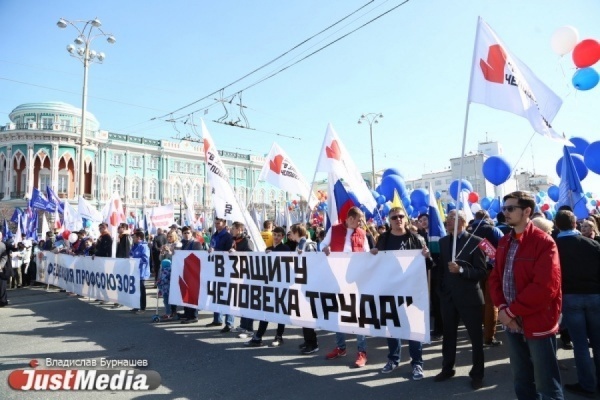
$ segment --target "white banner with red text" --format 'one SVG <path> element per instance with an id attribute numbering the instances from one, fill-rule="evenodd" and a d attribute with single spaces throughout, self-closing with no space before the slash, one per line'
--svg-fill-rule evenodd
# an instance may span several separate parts
<path id="1" fill-rule="evenodd" d="M 176 251 L 173 258 L 168 303 L 260 320 L 331 331 L 429 342 L 429 296 L 425 260 L 419 249 L 404 251 L 383 251 L 376 255 L 368 253 L 331 253 L 328 257 L 323 253 L 270 252 L 234 252 Z"/>
<path id="2" fill-rule="evenodd" d="M 118 303 L 133 308 L 140 308 L 140 282 L 139 259 L 130 259 L 95 257 L 74 256 L 44 251 L 39 261 L 36 281 L 62 288 L 69 292 L 99 300 Z"/>

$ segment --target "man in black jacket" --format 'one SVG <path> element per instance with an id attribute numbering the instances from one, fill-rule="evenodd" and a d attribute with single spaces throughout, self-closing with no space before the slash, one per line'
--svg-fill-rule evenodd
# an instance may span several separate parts
<path id="1" fill-rule="evenodd" d="M 167 242 L 166 236 L 161 228 L 157 228 L 157 233 L 154 237 L 152 243 L 152 259 L 153 271 L 155 278 L 155 284 L 157 281 L 160 268 L 160 254 L 163 247 Z"/>
<path id="2" fill-rule="evenodd" d="M 94 256 L 99 257 L 112 257 L 112 247 L 113 239 L 108 231 L 108 227 L 106 223 L 99 223 L 99 229 L 100 235 L 97 240 L 96 244 L 96 248 Z"/>
<path id="3" fill-rule="evenodd" d="M 7 248 L 3 241 L 3 235 L 0 231 L 0 307 L 8 306 L 7 291 L 7 283 L 8 279 L 12 276 L 12 270 L 10 262 L 8 258 L 8 253 Z"/>
<path id="4" fill-rule="evenodd" d="M 578 382 L 564 385 L 565 390 L 588 397 L 595 397 L 596 388 L 600 381 L 600 317 L 600 252 L 600 247 L 599 243 L 580 234 L 576 229 L 576 218 L 572 211 L 563 210 L 557 212 L 555 219 L 556 226 L 559 230 L 556 240 L 560 260 L 563 298 L 562 303 L 563 307 L 562 312 L 563 320 L 570 334 L 574 349 L 574 355 L 577 371 Z M 589 347 L 593 350 L 593 364 L 590 358 Z"/>
<path id="5" fill-rule="evenodd" d="M 442 351 L 442 371 L 434 377 L 435 382 L 445 381 L 455 375 L 454 369 L 456 357 L 457 333 L 459 320 L 463 321 L 472 344 L 472 359 L 473 365 L 469 373 L 472 388 L 476 390 L 483 386 L 484 368 L 483 338 L 482 325 L 482 306 L 484 302 L 483 294 L 479 283 L 487 274 L 485 253 L 477 247 L 482 239 L 466 232 L 467 221 L 463 211 L 452 210 L 448 215 L 446 221 L 450 234 L 439 240 L 440 248 L 440 256 L 439 260 L 440 276 L 439 289 L 442 307 L 442 315 L 444 327 Z M 456 218 L 458 218 L 458 224 L 455 259 L 453 259 L 453 230 Z"/>

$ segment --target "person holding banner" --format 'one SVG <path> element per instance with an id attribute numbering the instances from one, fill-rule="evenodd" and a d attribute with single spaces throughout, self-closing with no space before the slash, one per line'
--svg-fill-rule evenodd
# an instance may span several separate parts
<path id="1" fill-rule="evenodd" d="M 7 248 L 3 240 L 3 234 L 4 233 L 0 232 L 0 307 L 4 307 L 8 305 L 7 290 L 7 282 L 12 275 L 12 270 L 10 262 L 8 258 L 8 253 Z"/>
<path id="2" fill-rule="evenodd" d="M 148 244 L 145 240 L 145 234 L 141 231 L 137 231 L 133 237 L 133 246 L 131 250 L 131 257 L 140 259 L 139 265 L 140 275 L 139 289 L 140 291 L 140 309 L 133 308 L 131 311 L 137 314 L 141 314 L 145 312 L 146 306 L 146 295 L 145 280 L 149 279 L 150 275 L 149 265 L 150 251 Z"/>
<path id="3" fill-rule="evenodd" d="M 244 232 L 245 226 L 242 222 L 234 222 L 232 225 L 231 233 L 234 239 L 233 246 L 229 251 L 230 253 L 235 252 L 249 252 L 253 251 L 252 243 Z M 237 328 L 233 329 L 232 332 L 237 333 L 239 338 L 246 338 L 254 336 L 254 319 L 245 317 L 241 317 L 240 324 Z"/>
<path id="4" fill-rule="evenodd" d="M 419 235 L 415 234 L 408 230 L 409 220 L 403 208 L 399 207 L 394 207 L 389 212 L 389 217 L 391 230 L 380 235 L 377 242 L 376 247 L 371 250 L 371 254 L 377 255 L 379 251 L 405 250 L 422 249 L 421 253 L 425 258 L 425 262 L 427 269 L 431 269 L 433 265 L 433 261 L 423 238 Z M 412 374 L 412 380 L 419 380 L 423 379 L 423 370 L 422 343 L 414 340 L 409 340 L 409 353 L 411 358 Z M 388 357 L 388 361 L 381 371 L 383 373 L 390 373 L 399 366 L 401 345 L 400 339 L 388 338 L 387 340 L 389 352 Z"/>
<path id="5" fill-rule="evenodd" d="M 95 252 L 93 256 L 100 257 L 112 257 L 112 246 L 113 240 L 109 232 L 107 223 L 103 222 L 98 225 L 100 235 L 98 239 L 97 239 Z"/>
<path id="6" fill-rule="evenodd" d="M 183 238 L 181 241 L 181 246 L 180 250 L 195 251 L 202 250 L 202 244 L 194 239 L 193 232 L 189 226 L 182 227 L 182 234 Z M 184 307 L 183 319 L 181 323 L 186 324 L 194 323 L 198 321 L 197 314 L 198 316 L 198 309 L 189 307 Z"/>
<path id="7" fill-rule="evenodd" d="M 273 246 L 267 247 L 265 252 L 287 252 L 291 251 L 287 245 L 282 242 L 285 235 L 285 230 L 281 227 L 275 227 L 272 232 L 273 236 Z M 244 343 L 245 346 L 256 347 L 263 346 L 262 336 L 263 337 L 268 325 L 268 321 L 261 320 L 257 331 L 254 335 L 251 340 Z M 277 327 L 276 335 L 271 345 L 273 347 L 277 347 L 283 344 L 283 338 L 282 338 L 284 331 L 286 325 L 279 323 Z"/>
<path id="8" fill-rule="evenodd" d="M 442 362 L 442 371 L 434 377 L 434 382 L 441 382 L 451 378 L 455 375 L 455 368 L 458 322 L 462 320 L 468 333 L 472 346 L 472 361 L 473 365 L 469 373 L 472 389 L 477 390 L 483 387 L 484 369 L 483 335 L 482 328 L 483 321 L 482 308 L 484 301 L 483 293 L 480 286 L 480 281 L 487 276 L 486 257 L 484 253 L 478 246 L 482 239 L 466 232 L 467 222 L 465 212 L 453 210 L 448 213 L 446 221 L 450 234 L 440 239 L 439 243 L 440 247 L 440 280 L 438 289 L 440 294 L 443 323 Z M 458 218 L 456 242 L 454 241 L 453 234 L 456 218 Z M 456 256 L 453 255 L 453 248 L 456 244 Z"/>
<path id="9" fill-rule="evenodd" d="M 233 245 L 233 236 L 228 232 L 227 227 L 226 220 L 218 217 L 214 219 L 214 223 L 216 231 L 212 237 L 210 243 L 209 252 L 213 251 L 229 251 Z M 220 333 L 226 333 L 232 331 L 234 324 L 234 317 L 231 315 L 225 315 L 225 327 L 221 329 Z M 223 322 L 221 314 L 215 311 L 213 318 L 213 321 L 205 326 L 208 327 L 222 326 Z"/>
<path id="10" fill-rule="evenodd" d="M 331 226 L 321 244 L 322 251 L 328 256 L 333 252 L 366 252 L 370 251 L 366 233 L 360 226 L 361 222 L 364 218 L 364 213 L 357 207 L 351 207 L 347 213 L 346 219 L 341 223 Z M 336 335 L 336 348 L 326 355 L 326 359 L 330 360 L 347 355 L 346 346 L 346 334 L 337 332 Z M 354 366 L 358 368 L 365 366 L 367 362 L 366 343 L 366 337 L 363 335 L 356 335 L 358 351 Z"/>

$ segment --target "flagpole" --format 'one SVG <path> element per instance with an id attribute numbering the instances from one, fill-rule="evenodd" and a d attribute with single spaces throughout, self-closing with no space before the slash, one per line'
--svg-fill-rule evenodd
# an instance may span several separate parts
<path id="1" fill-rule="evenodd" d="M 479 27 L 482 21 L 481 17 L 479 15 L 478 19 L 474 44 L 472 60 L 471 67 L 472 65 L 470 76 L 469 95 L 467 99 L 465 118 L 464 122 L 462 146 L 457 193 L 457 201 L 460 201 L 461 186 L 463 175 L 464 160 L 466 145 L 467 130 L 468 124 L 470 105 L 470 92 L 473 82 L 474 68 L 477 51 L 477 47 L 479 36 Z M 455 261 L 456 255 L 456 249 L 458 226 L 458 215 L 454 220 L 452 255 L 452 261 Z"/>

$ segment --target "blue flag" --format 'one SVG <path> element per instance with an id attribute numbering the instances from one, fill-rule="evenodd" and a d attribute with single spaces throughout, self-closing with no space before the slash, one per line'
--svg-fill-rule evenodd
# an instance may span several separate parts
<path id="1" fill-rule="evenodd" d="M 439 239 L 446 236 L 446 232 L 439 210 L 438 206 L 435 199 L 435 195 L 431 188 L 431 184 L 430 182 L 429 189 L 428 217 L 429 223 L 428 230 L 429 240 L 429 244 L 428 244 L 431 254 L 440 254 Z"/>
<path id="2" fill-rule="evenodd" d="M 36 241 L 37 243 L 38 239 L 38 233 L 37 235 L 38 227 L 38 213 L 35 211 L 33 211 L 27 222 L 26 233 L 26 239 L 30 239 Z"/>
<path id="3" fill-rule="evenodd" d="M 63 204 L 60 200 L 59 198 L 49 185 L 46 187 L 47 197 L 48 201 L 55 207 L 51 210 L 49 211 L 54 211 L 56 207 L 56 209 L 62 214 L 64 214 L 64 208 Z"/>
<path id="4" fill-rule="evenodd" d="M 7 221 L 8 220 L 4 219 L 3 226 L 3 236 L 5 240 L 9 239 L 13 237 L 13 235 L 8 226 Z"/>
<path id="5" fill-rule="evenodd" d="M 23 214 L 23 210 L 18 207 L 16 207 L 10 220 L 14 223 L 18 225 L 19 221 Z"/>
<path id="6" fill-rule="evenodd" d="M 33 188 L 32 194 L 31 198 L 29 202 L 29 207 L 33 209 L 37 209 L 51 212 L 55 210 L 55 205 L 49 202 L 41 192 L 37 188 Z"/>
<path id="7" fill-rule="evenodd" d="M 559 186 L 559 198 L 557 203 L 559 207 L 565 205 L 570 207 L 577 218 L 582 219 L 587 218 L 589 214 L 586 204 L 586 198 L 578 175 L 569 151 L 565 145 L 563 148 L 563 159 L 561 173 L 561 180 Z"/>

